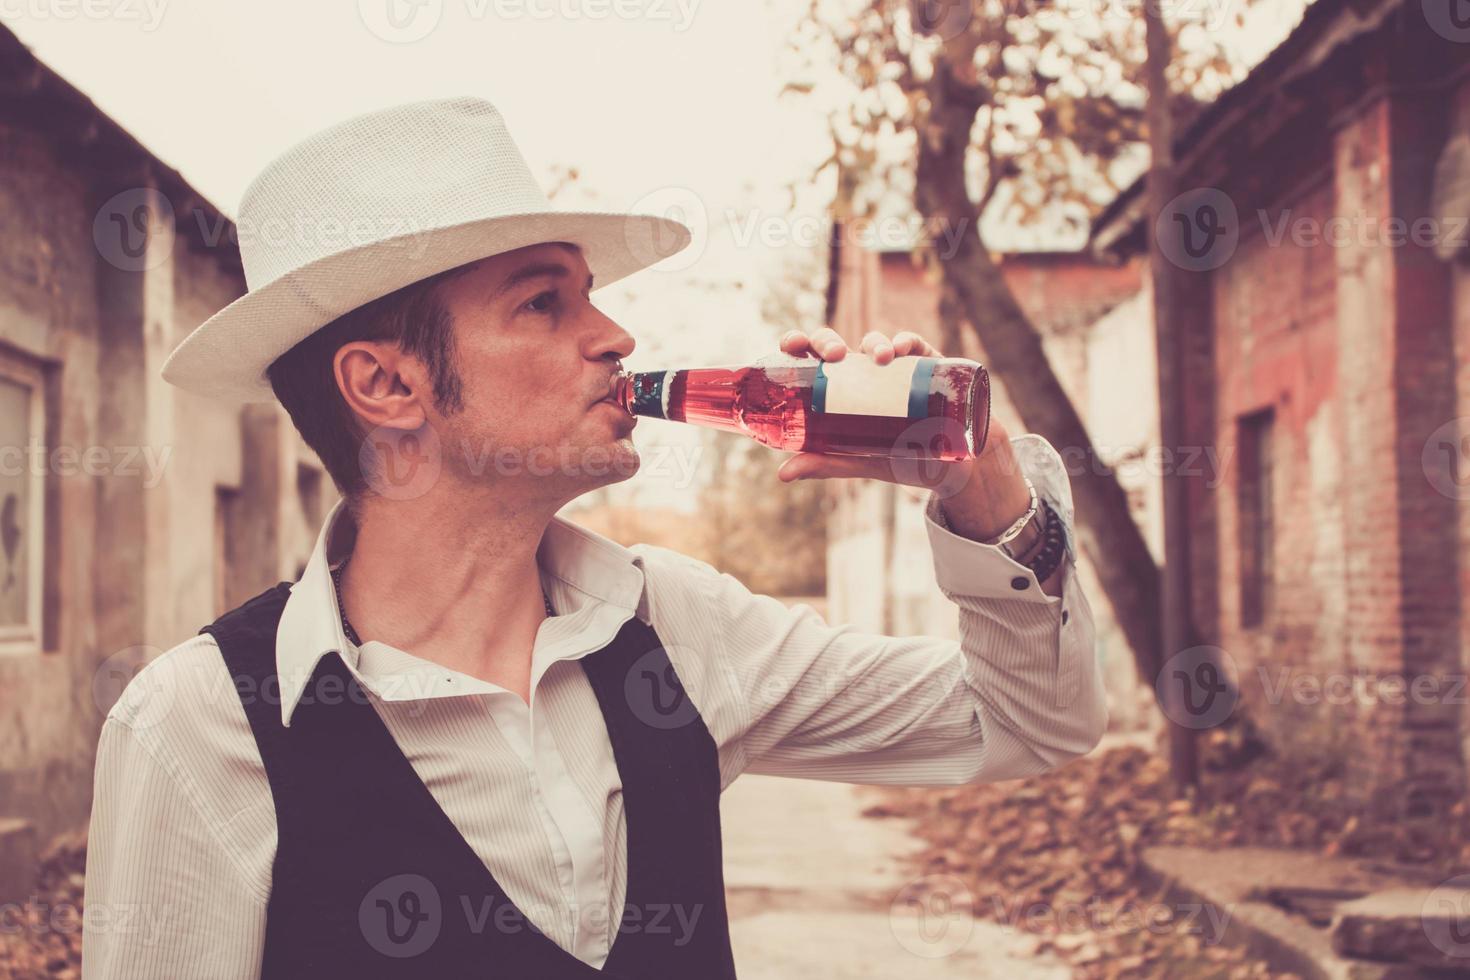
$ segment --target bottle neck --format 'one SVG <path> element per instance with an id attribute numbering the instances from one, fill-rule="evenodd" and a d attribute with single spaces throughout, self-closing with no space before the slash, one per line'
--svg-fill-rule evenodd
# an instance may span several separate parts
<path id="1" fill-rule="evenodd" d="M 613 382 L 615 398 L 631 415 L 663 419 L 668 419 L 668 401 L 674 373 L 668 370 L 645 372 L 625 372 L 617 376 Z"/>

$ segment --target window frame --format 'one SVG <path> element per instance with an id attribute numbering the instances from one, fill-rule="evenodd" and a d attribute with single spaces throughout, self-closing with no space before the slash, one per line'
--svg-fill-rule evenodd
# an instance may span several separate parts
<path id="1" fill-rule="evenodd" d="M 40 445 L 42 461 L 50 459 L 47 425 L 47 375 L 41 367 L 0 347 L 0 380 L 29 389 L 29 402 L 26 429 L 27 444 L 22 449 L 21 464 L 29 493 L 27 516 L 29 523 L 25 551 L 21 559 L 28 589 L 24 621 L 19 625 L 0 625 L 0 656 L 42 653 L 45 645 L 46 536 L 47 532 L 47 465 L 33 466 L 31 446 Z"/>
<path id="2" fill-rule="evenodd" d="M 1276 412 L 1269 407 L 1237 417 L 1237 445 L 1240 457 L 1236 504 L 1239 603 L 1239 623 L 1242 629 L 1258 629 L 1267 625 L 1273 611 L 1275 598 L 1275 470 Z"/>

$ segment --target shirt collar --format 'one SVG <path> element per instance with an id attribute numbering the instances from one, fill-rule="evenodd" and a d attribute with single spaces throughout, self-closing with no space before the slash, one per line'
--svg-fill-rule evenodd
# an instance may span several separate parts
<path id="1" fill-rule="evenodd" d="M 322 656 L 336 651 L 354 673 L 360 651 L 346 639 L 331 569 L 350 554 L 356 528 L 344 502 L 339 502 L 326 517 L 301 578 L 292 586 L 277 629 L 276 660 L 283 725 L 288 726 Z M 628 548 L 555 515 L 546 529 L 536 555 L 543 575 L 550 576 L 570 588 L 556 588 L 552 594 L 559 596 L 558 610 L 564 610 L 568 600 L 574 604 L 590 600 L 619 607 L 646 619 L 645 580 L 641 558 Z"/>

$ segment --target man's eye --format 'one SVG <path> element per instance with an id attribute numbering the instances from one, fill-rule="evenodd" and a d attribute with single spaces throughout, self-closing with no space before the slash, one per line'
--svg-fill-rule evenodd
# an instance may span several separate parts
<path id="1" fill-rule="evenodd" d="M 556 291 L 546 291 L 534 297 L 525 304 L 523 308 L 536 313 L 548 312 L 555 306 L 556 298 Z"/>

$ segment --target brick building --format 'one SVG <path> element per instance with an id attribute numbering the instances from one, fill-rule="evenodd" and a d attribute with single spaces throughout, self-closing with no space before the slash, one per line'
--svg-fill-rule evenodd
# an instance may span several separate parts
<path id="1" fill-rule="evenodd" d="M 1157 412 L 1151 316 L 1141 286 L 1143 262 L 1101 262 L 1082 252 L 1022 252 L 997 257 L 1013 295 L 1040 331 L 1050 361 L 1105 457 L 1117 461 L 1135 513 L 1156 549 L 1160 543 L 1159 488 L 1144 462 L 1157 441 Z M 832 621 L 895 635 L 958 635 L 953 609 L 936 586 L 922 512 L 926 495 L 917 489 L 867 481 L 836 481 L 827 489 L 834 503 L 828 521 L 828 612 Z M 907 250 L 866 247 L 872 236 L 841 227 L 833 264 L 828 323 L 854 346 L 867 331 L 914 330 L 942 350 L 938 285 Z M 1085 556 L 1079 567 L 1096 615 L 1099 648 L 1108 681 L 1111 722 L 1115 728 L 1143 728 L 1152 723 L 1151 693 L 1138 687 L 1132 652 L 1113 620 Z M 1025 431 L 999 379 L 993 379 L 993 410 L 1012 433 Z M 961 331 L 964 347 L 944 353 L 986 361 L 972 330 Z"/>
<path id="2" fill-rule="evenodd" d="M 1185 194 L 1159 234 L 1166 253 L 1186 271 L 1185 443 L 1217 448 L 1227 479 L 1217 490 L 1190 479 L 1192 622 L 1200 642 L 1221 647 L 1239 679 L 1242 702 L 1280 750 L 1340 758 L 1355 794 L 1388 816 L 1434 816 L 1465 793 L 1465 676 L 1470 573 L 1460 557 L 1470 539 L 1470 460 L 1470 266 L 1466 265 L 1465 220 L 1470 211 L 1470 24 L 1455 20 L 1456 5 L 1402 0 L 1316 0 L 1297 29 L 1241 83 L 1180 130 L 1177 150 Z M 1145 246 L 1142 184 L 1123 194 L 1094 225 L 1094 249 L 1116 257 L 1136 257 Z"/>
<path id="3" fill-rule="evenodd" d="M 318 464 L 275 405 L 225 406 L 172 389 L 157 376 L 163 358 L 187 332 L 245 290 L 231 224 L 181 179 L 0 27 L 0 354 L 0 711 L 0 901 L 28 892 L 34 853 L 56 835 L 85 826 L 97 735 L 107 709 L 142 662 L 183 640 L 220 612 L 279 580 L 296 577 L 334 493 Z"/>

